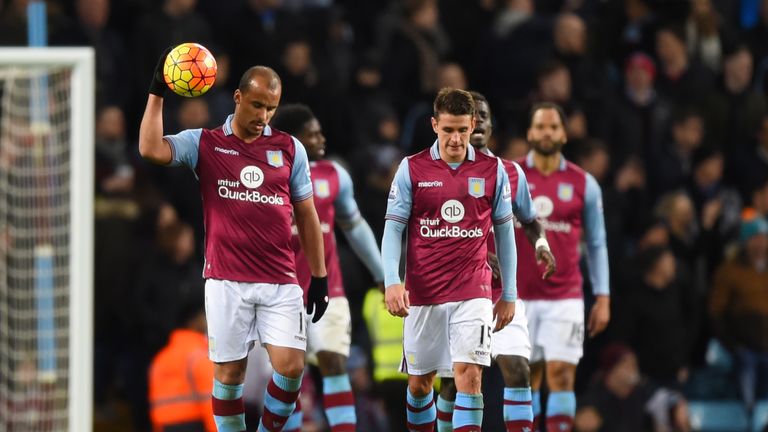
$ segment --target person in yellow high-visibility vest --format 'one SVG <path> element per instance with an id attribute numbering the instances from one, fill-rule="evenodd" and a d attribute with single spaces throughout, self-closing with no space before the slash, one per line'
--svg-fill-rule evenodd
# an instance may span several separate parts
<path id="1" fill-rule="evenodd" d="M 398 371 L 402 358 L 403 320 L 388 313 L 384 303 L 384 295 L 377 287 L 368 291 L 365 297 L 363 305 L 363 314 L 370 337 L 372 349 L 373 376 L 376 384 L 377 392 L 384 401 L 392 431 L 407 431 L 405 413 L 405 392 L 407 385 L 407 376 Z"/>

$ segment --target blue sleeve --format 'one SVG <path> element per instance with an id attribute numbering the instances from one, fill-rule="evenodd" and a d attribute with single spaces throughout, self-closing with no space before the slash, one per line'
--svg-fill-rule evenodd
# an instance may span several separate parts
<path id="1" fill-rule="evenodd" d="M 494 196 L 492 217 L 494 225 L 500 225 L 512 219 L 513 215 L 511 201 L 511 189 L 508 176 L 500 159 L 497 158 L 497 177 L 496 188 Z"/>
<path id="2" fill-rule="evenodd" d="M 396 173 L 389 193 L 387 209 L 386 215 L 386 219 L 398 221 L 404 224 L 407 223 L 410 217 L 412 205 L 412 187 L 410 178 L 408 158 L 404 158 L 399 167 Z"/>
<path id="3" fill-rule="evenodd" d="M 513 222 L 511 220 L 499 225 L 494 225 L 494 238 L 497 250 L 497 256 L 499 260 L 503 286 L 501 298 L 505 301 L 510 302 L 516 301 L 517 297 L 516 277 L 517 269 L 517 256 Z"/>
<path id="4" fill-rule="evenodd" d="M 295 151 L 293 164 L 290 177 L 290 183 L 291 197 L 292 201 L 297 202 L 305 200 L 311 197 L 313 193 L 308 160 L 306 151 L 303 145 L 294 137 L 292 137 L 295 147 Z"/>
<path id="5" fill-rule="evenodd" d="M 513 203 L 513 212 L 518 220 L 522 223 L 527 224 L 534 220 L 537 216 L 530 192 L 526 176 L 521 167 L 517 163 L 513 163 L 516 169 L 518 176 L 516 197 Z"/>
<path id="6" fill-rule="evenodd" d="M 609 266 L 605 226 L 603 214 L 603 206 L 601 189 L 596 180 L 591 175 L 587 174 L 586 182 L 584 214 L 583 213 L 585 239 L 590 281 L 595 295 L 609 295 Z"/>
<path id="7" fill-rule="evenodd" d="M 402 244 L 402 237 L 406 224 L 395 220 L 386 220 L 385 225 L 382 242 L 382 249 L 381 253 L 382 259 L 382 265 L 384 272 L 384 277 L 385 287 L 402 282 L 399 273 Z"/>
<path id="8" fill-rule="evenodd" d="M 338 163 L 332 162 L 336 170 L 339 183 L 339 192 L 334 202 L 335 211 L 337 219 L 343 222 L 353 222 L 360 217 L 360 213 L 354 197 L 354 189 L 351 177 L 347 171 Z"/>
<path id="9" fill-rule="evenodd" d="M 339 193 L 334 203 L 337 218 L 340 227 L 352 249 L 368 268 L 376 282 L 383 281 L 383 272 L 381 264 L 381 257 L 375 237 L 369 225 L 361 216 L 355 200 L 353 186 L 351 178 L 347 171 L 338 164 L 334 162 L 339 181 Z"/>
<path id="10" fill-rule="evenodd" d="M 173 135 L 167 135 L 162 138 L 166 140 L 170 143 L 172 152 L 172 159 L 168 166 L 179 166 L 183 165 L 193 170 L 195 169 L 198 161 L 200 140 L 203 129 L 188 129 Z"/>

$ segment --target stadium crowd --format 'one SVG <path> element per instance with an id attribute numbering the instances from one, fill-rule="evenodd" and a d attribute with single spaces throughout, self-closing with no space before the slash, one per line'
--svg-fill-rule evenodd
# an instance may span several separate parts
<path id="1" fill-rule="evenodd" d="M 520 159 L 530 150 L 525 138 L 530 107 L 537 102 L 555 102 L 566 109 L 568 141 L 563 153 L 597 179 L 602 189 L 610 260 L 612 316 L 607 332 L 587 341 L 577 373 L 577 431 L 689 430 L 708 426 L 711 407 L 731 407 L 725 424 L 739 431 L 768 408 L 768 69 L 768 0 L 121 0 L 47 0 L 49 41 L 54 46 L 86 45 L 96 48 L 96 329 L 95 388 L 96 424 L 107 430 L 150 430 L 148 372 L 151 361 L 190 313 L 188 303 L 202 298 L 202 210 L 195 176 L 190 170 L 157 168 L 140 161 L 136 145 L 147 83 L 159 55 L 167 46 L 192 40 L 208 47 L 219 62 L 216 86 L 202 98 L 165 97 L 165 131 L 220 126 L 233 109 L 232 94 L 241 73 L 254 64 L 270 65 L 284 83 L 281 104 L 302 103 L 311 107 L 323 127 L 329 157 L 347 168 L 355 182 L 357 203 L 380 242 L 389 188 L 401 158 L 431 146 L 435 138 L 429 122 L 434 97 L 443 86 L 483 92 L 494 112 L 491 151 L 505 159 Z M 381 390 L 392 380 L 375 380 L 375 338 L 370 338 L 362 306 L 373 281 L 340 235 L 339 252 L 352 315 L 352 354 L 349 366 L 362 431 L 398 430 L 401 413 L 386 414 L 388 394 L 398 393 L 404 405 L 404 382 L 397 392 Z M 26 0 L 0 0 L 0 46 L 26 45 Z M 500 403 L 486 403 L 487 430 L 500 430 Z M 325 430 L 320 408 L 305 417 L 305 430 Z M 311 413 L 312 401 L 301 398 L 306 411 Z M 486 384 L 499 374 L 491 369 Z M 589 306 L 591 289 L 584 287 Z"/>

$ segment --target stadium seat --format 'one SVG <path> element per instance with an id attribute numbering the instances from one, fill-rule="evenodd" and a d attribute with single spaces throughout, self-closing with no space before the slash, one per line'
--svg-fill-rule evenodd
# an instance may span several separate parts
<path id="1" fill-rule="evenodd" d="M 731 369 L 733 362 L 732 356 L 715 337 L 709 340 L 706 353 L 706 364 L 717 369 L 727 370 Z"/>
<path id="2" fill-rule="evenodd" d="M 693 430 L 700 432 L 741 432 L 749 430 L 749 423 L 746 410 L 742 403 L 738 401 L 689 401 L 690 422 Z"/>
<path id="3" fill-rule="evenodd" d="M 765 430 L 768 426 L 768 400 L 761 400 L 756 403 L 753 411 L 752 422 L 752 430 L 755 432 L 761 432 Z"/>

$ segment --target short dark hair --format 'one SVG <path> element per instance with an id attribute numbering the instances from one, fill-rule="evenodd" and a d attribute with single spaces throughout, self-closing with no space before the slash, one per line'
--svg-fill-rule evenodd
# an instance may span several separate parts
<path id="1" fill-rule="evenodd" d="M 238 88 L 240 92 L 244 92 L 248 90 L 250 86 L 250 82 L 257 76 L 266 77 L 269 81 L 269 85 L 268 87 L 270 91 L 274 91 L 281 86 L 281 80 L 276 71 L 269 67 L 265 66 L 253 66 L 244 72 L 239 82 Z"/>
<path id="2" fill-rule="evenodd" d="M 558 71 L 563 70 L 569 71 L 566 65 L 562 62 L 556 59 L 551 59 L 542 63 L 538 68 L 536 72 L 536 79 L 537 83 L 541 80 L 552 75 L 553 74 Z"/>
<path id="3" fill-rule="evenodd" d="M 689 106 L 685 106 L 674 110 L 671 118 L 671 122 L 672 126 L 680 125 L 684 123 L 688 120 L 694 117 L 703 120 L 702 114 L 695 108 Z"/>
<path id="4" fill-rule="evenodd" d="M 564 128 L 567 120 L 565 112 L 561 106 L 555 103 L 551 102 L 541 102 L 533 105 L 529 113 L 529 127 L 533 126 L 532 125 L 534 116 L 539 110 L 548 109 L 552 109 L 557 111 L 561 121 Z"/>
<path id="5" fill-rule="evenodd" d="M 276 112 L 270 123 L 272 127 L 295 136 L 302 132 L 307 123 L 316 117 L 310 108 L 303 104 L 288 104 L 279 107 Z"/>
<path id="6" fill-rule="evenodd" d="M 476 104 L 478 102 L 483 102 L 487 104 L 489 109 L 489 115 L 491 114 L 490 105 L 486 97 L 482 94 L 476 91 L 471 91 L 469 92 Z"/>
<path id="7" fill-rule="evenodd" d="M 440 112 L 453 115 L 468 115 L 474 118 L 475 110 L 475 106 L 473 98 L 471 94 L 464 90 L 452 88 L 444 88 L 439 91 L 434 101 L 433 108 L 435 118 L 439 117 Z"/>

